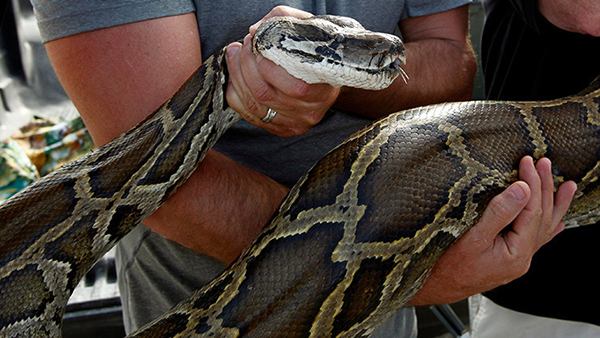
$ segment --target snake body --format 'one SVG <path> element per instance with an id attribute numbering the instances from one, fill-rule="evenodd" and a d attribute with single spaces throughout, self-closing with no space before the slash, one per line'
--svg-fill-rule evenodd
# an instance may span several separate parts
<path id="1" fill-rule="evenodd" d="M 581 94 L 548 102 L 470 102 L 433 105 L 390 115 L 353 135 L 317 163 L 296 183 L 272 220 L 240 258 L 210 284 L 131 336 L 139 337 L 204 336 L 211 337 L 338 336 L 355 337 L 368 335 L 390 314 L 402 306 L 419 289 L 439 255 L 476 222 L 490 199 L 516 179 L 517 162 L 523 155 L 552 158 L 557 181 L 575 180 L 580 190 L 566 219 L 568 225 L 595 223 L 598 219 L 598 176 L 600 169 L 600 80 L 596 82 Z M 217 138 L 240 117 L 226 106 L 223 95 L 227 79 L 223 51 L 210 58 L 167 103 L 138 126 L 85 157 L 41 179 L 0 206 L 0 336 L 19 337 L 60 336 L 61 319 L 69 295 L 89 267 L 132 228 L 154 211 L 190 174 Z M 383 68 L 396 68 L 397 62 L 393 60 Z M 335 58 L 341 53 L 326 51 Z"/>

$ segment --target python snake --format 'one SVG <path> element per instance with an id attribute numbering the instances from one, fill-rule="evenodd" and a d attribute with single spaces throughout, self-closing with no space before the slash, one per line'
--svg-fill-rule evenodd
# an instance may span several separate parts
<path id="1" fill-rule="evenodd" d="M 403 305 L 419 289 L 439 255 L 477 221 L 490 198 L 516 180 L 517 161 L 524 155 L 552 158 L 556 181 L 575 180 L 579 192 L 565 220 L 568 225 L 595 223 L 598 219 L 598 176 L 600 169 L 600 80 L 596 82 L 579 95 L 546 102 L 476 102 L 448 103 L 418 108 L 393 114 L 356 133 L 318 162 L 296 183 L 272 220 L 240 258 L 210 284 L 131 336 L 140 337 L 202 336 L 213 337 L 272 337 L 284 334 L 289 337 L 364 336 L 372 332 L 383 319 Z M 239 116 L 225 105 L 223 92 L 227 82 L 223 51 L 210 58 L 166 104 L 136 127 L 83 158 L 46 176 L 0 206 L 0 336 L 17 337 L 60 336 L 61 319 L 70 293 L 92 264 L 163 202 L 182 184 L 216 140 Z M 285 32 L 272 42 L 299 42 L 280 47 L 318 67 L 343 67 L 340 60 L 351 54 L 343 40 L 354 40 L 337 32 L 327 36 L 317 21 L 291 22 L 293 31 L 277 28 L 272 31 Z M 390 58 L 390 49 L 401 53 L 401 43 L 395 41 L 379 56 L 370 54 L 365 64 L 382 64 L 387 85 L 397 74 L 399 54 Z M 318 55 L 308 53 L 312 42 L 321 47 Z M 360 62 L 360 73 L 377 73 Z M 367 49 L 376 48 L 369 32 Z"/>

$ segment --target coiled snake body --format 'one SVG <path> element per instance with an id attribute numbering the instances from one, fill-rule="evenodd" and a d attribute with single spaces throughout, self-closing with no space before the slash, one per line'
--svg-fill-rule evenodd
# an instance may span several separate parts
<path id="1" fill-rule="evenodd" d="M 324 157 L 295 185 L 268 226 L 238 260 L 210 284 L 135 334 L 140 337 L 199 336 L 229 337 L 238 336 L 358 336 L 369 335 L 386 316 L 403 305 L 419 289 L 438 256 L 477 221 L 490 198 L 516 179 L 517 162 L 523 155 L 552 158 L 557 181 L 576 180 L 580 191 L 567 217 L 566 224 L 589 224 L 597 221 L 598 179 L 600 168 L 600 81 L 579 95 L 547 102 L 478 102 L 450 103 L 418 108 L 391 115 L 356 133 Z M 50 174 L 0 206 L 0 336 L 19 337 L 59 336 L 62 315 L 70 293 L 92 264 L 138 223 L 154 211 L 187 177 L 226 128 L 240 118 L 223 102 L 226 74 L 222 52 L 210 58 L 164 106 L 132 130 L 89 155 Z M 318 22 L 286 24 L 308 35 L 305 39 L 278 27 L 280 35 L 272 41 L 286 42 L 281 48 L 323 69 L 338 67 L 339 46 L 345 38 L 337 33 L 327 37 Z M 393 39 L 380 55 L 369 55 L 365 63 L 382 66 L 384 87 L 396 77 L 402 44 Z M 333 59 L 312 55 L 302 49 L 313 41 Z M 378 73 L 359 60 L 359 73 Z M 366 49 L 374 51 L 373 36 L 368 36 Z"/>

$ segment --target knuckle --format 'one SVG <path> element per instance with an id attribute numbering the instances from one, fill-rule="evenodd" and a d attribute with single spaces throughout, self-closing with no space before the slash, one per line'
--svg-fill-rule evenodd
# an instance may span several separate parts
<path id="1" fill-rule="evenodd" d="M 521 277 L 527 273 L 530 267 L 531 263 L 531 259 L 524 259 L 526 258 L 519 260 L 517 264 L 516 265 L 515 274 L 516 274 L 515 278 Z"/>
<path id="2" fill-rule="evenodd" d="M 517 255 L 510 258 L 507 266 L 511 266 L 509 276 L 507 276 L 508 280 L 507 282 L 511 281 L 524 275 L 528 272 L 531 264 L 531 255 Z"/>
<path id="3" fill-rule="evenodd" d="M 303 81 L 299 80 L 297 80 L 295 85 L 292 89 L 289 95 L 294 98 L 301 99 L 299 98 L 304 98 L 309 95 L 309 94 L 311 90 L 311 85 Z"/>
<path id="4" fill-rule="evenodd" d="M 255 87 L 252 92 L 253 97 L 260 103 L 263 104 L 271 100 L 272 98 L 271 92 L 269 86 L 266 84 L 262 84 Z"/>
<path id="5" fill-rule="evenodd" d="M 246 97 L 246 98 L 244 101 L 244 105 L 247 110 L 252 113 L 258 113 L 259 109 L 259 103 L 252 97 Z"/>
<path id="6" fill-rule="evenodd" d="M 315 111 L 316 112 L 308 112 L 302 115 L 302 120 L 304 125 L 308 126 L 308 128 L 309 128 L 319 123 L 322 117 L 322 113 L 321 115 L 320 113 Z"/>
<path id="7" fill-rule="evenodd" d="M 307 126 L 303 124 L 297 124 L 288 128 L 288 134 L 291 136 L 296 136 L 301 135 L 307 132 L 310 128 L 310 126 Z"/>
<path id="8" fill-rule="evenodd" d="M 506 217 L 510 214 L 509 210 L 504 202 L 504 200 L 499 198 L 495 198 L 489 203 L 488 208 L 492 215 L 498 218 L 502 218 Z"/>
<path id="9" fill-rule="evenodd" d="M 288 15 L 288 7 L 287 7 L 283 5 L 278 5 L 271 10 L 270 14 L 271 14 L 274 16 L 281 16 Z"/>
<path id="10" fill-rule="evenodd" d="M 538 220 L 539 223 L 543 218 L 544 214 L 542 209 L 540 208 L 536 208 L 531 211 L 531 212 L 533 216 L 533 219 Z"/>

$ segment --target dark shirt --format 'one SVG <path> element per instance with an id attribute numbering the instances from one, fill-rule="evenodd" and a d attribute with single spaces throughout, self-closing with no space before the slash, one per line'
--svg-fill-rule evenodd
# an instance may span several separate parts
<path id="1" fill-rule="evenodd" d="M 536 0 L 489 0 L 485 2 L 487 15 L 483 33 L 481 55 L 486 87 L 486 95 L 488 99 L 516 100 L 537 100 L 552 99 L 576 93 L 586 87 L 596 77 L 600 74 L 600 38 L 564 31 L 550 24 L 539 12 L 535 6 Z"/>
<path id="2" fill-rule="evenodd" d="M 495 0 L 486 2 L 487 17 L 482 40 L 482 64 L 486 86 L 487 99 L 514 100 L 535 100 L 552 99 L 578 93 L 600 74 L 600 38 L 563 31 L 549 23 L 537 10 L 535 0 Z M 518 311 L 540 316 L 587 322 L 600 325 L 600 317 L 594 307 L 600 303 L 600 279 L 596 270 L 597 242 L 600 237 L 600 224 L 565 230 L 534 255 L 530 271 L 524 276 L 508 284 L 484 294 L 499 305 Z"/>

